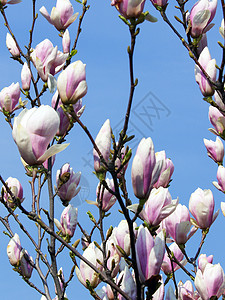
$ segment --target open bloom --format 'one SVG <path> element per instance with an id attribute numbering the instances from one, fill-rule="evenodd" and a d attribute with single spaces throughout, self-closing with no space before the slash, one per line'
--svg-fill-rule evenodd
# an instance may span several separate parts
<path id="1" fill-rule="evenodd" d="M 78 13 L 73 14 L 74 10 L 72 5 L 69 0 L 57 0 L 56 5 L 56 7 L 53 7 L 50 16 L 49 14 L 44 6 L 42 6 L 40 10 L 41 14 L 45 17 L 50 24 L 54 25 L 56 29 L 60 31 L 65 29 L 75 21 L 78 15 Z"/>
<path id="2" fill-rule="evenodd" d="M 57 83 L 57 87 L 60 98 L 63 104 L 74 104 L 80 99 L 84 96 L 86 95 L 87 91 L 86 74 L 85 69 L 86 65 L 84 64 L 79 60 L 69 65 L 66 69 L 61 72 L 58 78 Z"/>
<path id="3" fill-rule="evenodd" d="M 111 128 L 109 119 L 107 119 L 101 128 L 95 140 L 95 142 L 103 157 L 106 162 L 108 162 L 109 157 L 110 153 L 111 143 Z M 96 172 L 100 172 L 102 169 L 102 165 L 100 161 L 100 158 L 96 150 L 94 149 L 93 148 L 94 164 L 94 168 Z"/>
<path id="4" fill-rule="evenodd" d="M 201 53 L 199 57 L 198 61 L 209 76 L 210 77 L 212 81 L 216 81 L 216 61 L 215 59 L 211 59 L 211 56 L 208 47 L 205 47 Z M 213 88 L 201 70 L 196 64 L 195 66 L 195 79 L 198 84 L 202 94 L 206 97 L 207 96 L 211 96 L 215 93 Z"/>
<path id="5" fill-rule="evenodd" d="M 191 282 L 192 281 L 187 280 L 184 284 L 180 281 L 178 284 L 178 288 L 179 298 L 181 300 L 195 300 L 200 299 L 200 297 L 197 292 L 194 291 L 194 288 Z"/>
<path id="6" fill-rule="evenodd" d="M 116 8 L 119 12 L 122 15 L 127 19 L 134 18 L 138 18 L 143 11 L 145 3 L 145 0 L 121 0 L 111 0 L 111 5 L 116 7 Z"/>
<path id="7" fill-rule="evenodd" d="M 47 39 L 45 39 L 45 40 L 38 44 L 31 54 L 31 59 L 34 65 L 37 70 L 39 75 L 44 82 L 47 82 L 49 74 L 53 75 L 53 76 L 60 71 L 63 67 L 68 56 L 68 54 L 64 54 L 58 50 L 57 46 L 53 48 L 53 44 Z"/>
<path id="8" fill-rule="evenodd" d="M 165 251 L 165 243 L 164 232 L 162 231 L 153 239 L 152 235 L 150 234 L 149 230 L 141 225 L 139 228 L 135 248 L 136 248 L 137 262 L 138 269 L 141 282 L 145 282 L 153 276 L 159 274 L 164 255 Z"/>
<path id="9" fill-rule="evenodd" d="M 62 235 L 65 236 L 73 237 L 76 227 L 77 223 L 77 219 L 78 209 L 69 204 L 63 211 L 61 215 L 60 222 L 56 219 L 54 219 L 55 224 L 57 228 L 61 231 Z"/>
<path id="10" fill-rule="evenodd" d="M 3 109 L 8 112 L 13 112 L 13 111 L 16 107 L 19 101 L 20 95 L 20 87 L 18 81 L 15 85 L 15 83 L 13 83 L 8 87 L 3 88 L 0 93 L 0 105 L 1 109 Z"/>
<path id="11" fill-rule="evenodd" d="M 140 211 L 139 216 L 149 224 L 153 226 L 158 226 L 163 219 L 164 219 L 174 212 L 178 204 L 178 199 L 174 200 L 172 200 L 172 198 L 167 188 L 159 187 L 161 188 L 156 189 L 154 188 L 151 192 L 146 202 L 145 201 L 145 206 L 141 212 Z M 134 204 L 128 207 L 131 211 L 137 212 L 138 206 L 138 205 L 139 204 Z"/>
<path id="12" fill-rule="evenodd" d="M 42 105 L 38 108 L 33 108 L 29 110 L 25 109 L 15 118 L 13 128 L 12 134 L 15 142 L 16 143 L 22 158 L 27 164 L 32 165 L 41 164 L 47 159 L 57 153 L 65 149 L 69 144 L 59 145 L 54 145 L 47 149 L 48 145 L 55 135 L 58 129 L 59 125 L 59 117 L 57 113 L 54 109 L 47 105 Z"/>
<path id="13" fill-rule="evenodd" d="M 55 187 L 56 192 L 57 190 L 57 195 L 59 196 L 62 201 L 64 205 L 68 205 L 69 201 L 77 195 L 81 188 L 82 187 L 78 187 L 80 181 L 81 173 L 82 172 L 79 172 L 75 173 L 69 163 L 67 163 L 62 166 L 60 170 L 57 171 L 56 176 L 56 181 L 57 187 Z"/>
<path id="14" fill-rule="evenodd" d="M 213 20 L 213 19 L 215 15 L 217 6 L 217 0 L 211 0 L 213 1 L 205 0 L 199 0 L 192 8 L 190 13 L 191 27 L 191 36 L 195 38 L 208 31 L 213 25 L 209 23 Z"/>

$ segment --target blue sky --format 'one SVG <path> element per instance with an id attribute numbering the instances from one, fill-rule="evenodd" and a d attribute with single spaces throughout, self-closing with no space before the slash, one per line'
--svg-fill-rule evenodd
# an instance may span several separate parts
<path id="1" fill-rule="evenodd" d="M 135 76 L 140 80 L 135 92 L 129 133 L 137 135 L 132 145 L 134 154 L 137 143 L 143 136 L 152 138 L 156 151 L 165 150 L 169 158 L 174 162 L 175 170 L 169 191 L 174 199 L 179 195 L 180 203 L 187 205 L 191 194 L 199 187 L 203 189 L 212 189 L 216 204 L 216 210 L 220 208 L 220 201 L 224 201 L 223 194 L 218 192 L 212 185 L 212 181 L 216 180 L 217 167 L 207 156 L 202 138 L 216 139 L 208 130 L 210 124 L 208 120 L 208 104 L 202 101 L 202 96 L 194 78 L 194 64 L 189 57 L 187 52 L 165 23 L 161 20 L 159 15 L 150 2 L 146 1 L 145 9 L 160 20 L 156 23 L 147 23 L 141 24 L 141 31 L 137 38 L 134 58 L 135 68 Z M 95 136 L 106 119 L 109 118 L 114 132 L 119 131 L 125 112 L 129 93 L 128 58 L 126 50 L 130 40 L 128 29 L 118 17 L 118 13 L 109 1 L 90 1 L 91 8 L 86 15 L 78 46 L 78 53 L 74 59 L 80 59 L 87 64 L 86 70 L 87 74 L 88 92 L 83 101 L 86 107 L 82 120 Z M 83 185 L 88 188 L 88 200 L 95 200 L 95 192 L 97 181 L 90 166 L 92 163 L 91 144 L 79 127 L 75 125 L 68 138 L 71 146 L 58 156 L 54 168 L 53 173 L 65 163 L 69 161 L 75 172 L 81 171 L 84 178 Z M 28 181 L 19 158 L 18 152 L 11 135 L 11 130 L 1 114 L 1 138 L 0 142 L 1 156 L 1 175 L 6 179 L 10 176 L 18 178 L 23 185 L 25 194 L 24 206 L 29 210 L 31 199 Z M 40 296 L 25 284 L 11 268 L 6 253 L 8 237 L 1 233 L 0 263 L 1 267 L 0 277 L 1 299 L 28 299 L 39 300 Z M 6 11 L 12 29 L 22 47 L 27 43 L 31 21 L 31 1 L 25 0 L 20 4 L 8 7 Z M 9 54 L 5 44 L 6 29 L 1 19 L 0 42 L 0 89 L 20 80 L 20 66 L 9 58 Z M 214 254 L 214 263 L 220 262 L 225 269 L 224 259 L 225 245 L 223 231 L 224 218 L 221 211 L 208 236 L 202 252 L 208 255 Z M 39 13 L 33 46 L 48 37 L 53 44 L 61 46 L 61 39 L 55 29 Z M 220 66 L 221 53 L 217 41 L 222 39 L 218 31 L 221 21 L 220 5 L 214 20 L 216 25 L 209 33 L 209 50 Z M 68 288 L 68 295 L 69 299 L 89 298 L 88 293 L 75 277 Z M 79 221 L 89 228 L 90 224 L 86 215 L 88 204 L 84 203 L 79 206 Z M 179 11 L 174 10 L 172 0 L 168 8 L 168 15 L 183 34 L 183 30 L 172 16 Z M 192 254 L 200 241 L 200 233 L 197 233 L 193 243 L 188 243 L 187 247 Z M 55 2 L 39 0 L 37 4 L 38 10 L 43 4 L 50 11 Z M 47 92 L 43 98 L 43 104 L 50 104 L 52 95 Z M 56 210 L 56 217 L 59 218 L 63 208 L 59 200 Z M 132 188 L 130 182 L 130 166 L 127 171 L 128 188 L 132 196 Z M 120 216 L 115 219 L 113 214 L 113 218 L 107 223 L 117 226 Z M 25 235 L 21 235 L 22 246 L 29 248 Z M 72 37 L 72 32 L 76 33 L 77 20 L 69 29 Z M 72 0 L 75 11 L 81 12 L 81 6 Z M 65 265 L 69 257 L 60 256 L 60 264 Z M 189 10 L 195 2 L 191 0 L 187 6 Z M 47 199 L 43 191 L 42 197 L 43 205 Z M 80 233 L 77 229 L 75 236 L 76 240 L 80 237 Z M 65 274 L 69 276 L 69 269 L 65 267 Z M 159 109 L 158 114 L 151 106 L 155 106 Z M 118 206 L 114 206 L 113 212 L 117 212 Z M 12 226 L 14 231 L 18 231 L 17 226 Z M 32 278 L 36 282 L 37 278 L 34 273 Z M 94 206 L 93 210 L 97 217 L 97 211 Z M 35 256 L 35 252 L 29 251 L 31 255 Z M 1 215 L 5 213 L 1 206 Z M 1 232 L 5 229 L 0 225 Z"/>

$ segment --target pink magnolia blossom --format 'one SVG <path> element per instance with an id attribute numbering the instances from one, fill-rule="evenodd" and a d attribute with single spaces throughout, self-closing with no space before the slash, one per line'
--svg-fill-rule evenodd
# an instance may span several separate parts
<path id="1" fill-rule="evenodd" d="M 85 69 L 86 65 L 84 64 L 79 60 L 75 62 L 66 67 L 66 69 L 61 72 L 57 80 L 57 87 L 60 98 L 63 104 L 74 104 L 80 99 L 84 96 L 86 95 L 87 91 L 86 74 Z"/>
<path id="2" fill-rule="evenodd" d="M 212 81 L 216 81 L 216 70 L 217 72 L 216 65 L 216 61 L 215 59 L 211 59 L 211 56 L 208 47 L 205 47 L 201 53 L 199 57 L 198 61 L 203 68 L 210 77 Z M 195 79 L 198 84 L 200 89 L 203 96 L 208 97 L 206 96 L 211 96 L 215 93 L 213 88 L 201 70 L 198 65 L 195 65 Z"/>
<path id="3" fill-rule="evenodd" d="M 131 254 L 130 253 L 130 237 L 128 224 L 126 220 L 122 220 L 119 224 L 118 226 L 113 228 L 112 237 L 112 238 L 114 241 L 115 245 L 117 245 L 124 250 L 127 255 Z M 133 232 L 136 238 L 137 232 L 138 231 L 134 229 L 138 226 L 137 225 L 134 221 L 133 226 Z M 117 250 L 120 255 L 121 255 L 121 251 Z"/>
<path id="4" fill-rule="evenodd" d="M 109 159 L 111 144 L 111 128 L 109 119 L 107 119 L 101 128 L 95 140 L 95 142 L 103 157 L 106 162 L 107 163 Z M 94 164 L 94 168 L 96 172 L 98 172 L 102 171 L 104 167 L 100 161 L 100 158 L 96 150 L 94 149 L 93 148 Z"/>
<path id="5" fill-rule="evenodd" d="M 145 3 L 145 0 L 133 0 L 135 1 L 129 0 L 111 0 L 111 5 L 116 7 L 116 8 L 122 16 L 123 16 L 127 19 L 134 18 L 138 18 L 143 11 Z"/>
<path id="6" fill-rule="evenodd" d="M 154 239 L 150 234 L 149 230 L 141 225 L 138 230 L 137 238 L 135 246 L 136 249 L 137 263 L 140 279 L 143 283 L 149 279 L 154 275 L 158 275 L 159 274 L 165 251 L 165 242 L 164 233 L 162 230 Z"/>
<path id="7" fill-rule="evenodd" d="M 225 279 L 224 272 L 222 268 L 219 264 L 214 265 L 210 263 L 207 263 L 205 267 L 203 273 L 199 268 L 197 272 L 194 283 L 197 290 L 202 299 L 203 300 L 207 300 L 211 298 L 212 296 L 216 296 L 218 298 L 224 293 L 225 289 Z"/>
<path id="8" fill-rule="evenodd" d="M 67 237 L 67 236 L 71 238 L 72 237 L 73 237 L 76 227 L 77 223 L 77 218 L 78 210 L 70 204 L 63 210 L 63 211 L 61 215 L 60 222 L 56 219 L 54 219 L 55 224 L 56 226 L 60 231 L 62 235 L 62 236 Z"/>
<path id="9" fill-rule="evenodd" d="M 214 24 L 210 24 L 210 23 L 213 19 L 215 15 L 217 6 L 217 0 L 211 0 L 213 1 L 205 0 L 198 0 L 192 8 L 190 13 L 191 29 L 191 34 L 194 38 L 198 37 L 202 34 L 210 30 L 213 25 Z"/>
<path id="10" fill-rule="evenodd" d="M 21 184 L 17 178 L 15 178 L 9 177 L 6 181 L 6 183 L 9 188 L 15 197 L 22 203 L 24 199 L 23 196 L 23 188 Z M 6 187 L 3 187 L 4 193 L 4 199 L 8 204 L 11 208 L 17 207 L 16 206 L 16 205 L 13 201 L 10 195 L 11 194 L 8 194 L 5 188 Z"/>
<path id="11" fill-rule="evenodd" d="M 172 273 L 174 270 L 174 272 L 180 268 L 180 266 L 173 262 L 171 265 L 171 258 L 169 257 L 167 251 L 164 256 L 161 268 L 166 275 L 168 275 Z M 184 255 L 176 243 L 172 243 L 169 248 L 171 252 L 172 252 L 174 257 L 184 266 L 185 265 L 187 261 L 182 259 L 184 258 Z M 173 268 L 172 266 L 173 263 Z"/>
<path id="12" fill-rule="evenodd" d="M 92 268 L 88 266 L 85 262 L 81 260 L 80 263 L 80 270 L 76 265 L 76 274 L 79 280 L 85 287 L 87 286 L 86 281 L 87 280 L 88 280 L 93 288 L 97 287 L 97 286 L 100 282 L 100 278 Z M 95 266 L 101 271 L 103 267 L 101 264 L 99 264 L 97 260 L 101 262 L 103 261 L 102 252 L 95 245 L 93 241 L 84 251 L 83 253 L 83 257 L 87 259 Z"/>
<path id="13" fill-rule="evenodd" d="M 77 19 L 78 13 L 73 14 L 74 12 L 73 6 L 69 0 L 57 0 L 56 5 L 56 7 L 53 7 L 50 16 L 49 14 L 44 6 L 42 6 L 40 10 L 41 14 L 45 17 L 50 24 L 54 25 L 57 30 L 62 31 L 63 31 Z"/>
<path id="14" fill-rule="evenodd" d="M 59 118 L 57 113 L 54 109 L 46 105 L 42 105 L 38 108 L 33 108 L 29 110 L 25 109 L 16 117 L 14 121 L 12 134 L 15 142 L 16 143 L 22 158 L 26 164 L 33 165 L 41 164 L 47 159 L 57 153 L 65 149 L 69 144 L 59 145 L 54 145 L 47 149 L 49 144 L 55 135 L 58 129 L 59 125 Z"/>
<path id="15" fill-rule="evenodd" d="M 131 300 L 136 300 L 136 285 L 133 277 L 128 267 L 126 265 L 124 269 L 124 270 L 121 271 L 120 274 L 117 279 L 117 283 L 120 283 L 120 287 L 122 291 L 123 291 L 129 296 Z M 121 300 L 125 300 L 125 299 L 120 293 L 118 299 Z"/>
<path id="16" fill-rule="evenodd" d="M 174 171 L 174 166 L 172 161 L 166 157 L 165 151 L 161 151 L 156 153 L 156 162 L 160 160 L 162 160 L 164 161 L 163 166 L 161 170 L 160 174 L 157 181 L 154 185 L 155 188 L 159 188 L 161 186 L 165 188 L 168 187 L 171 177 Z"/>
<path id="17" fill-rule="evenodd" d="M 53 76 L 60 71 L 63 67 L 68 56 L 68 54 L 64 54 L 58 50 L 57 46 L 53 48 L 53 44 L 47 39 L 45 39 L 45 40 L 38 44 L 31 54 L 31 59 L 34 65 L 37 70 L 39 75 L 44 82 L 47 82 L 49 74 Z"/>
<path id="18" fill-rule="evenodd" d="M 19 101 L 20 95 L 20 87 L 18 81 L 15 85 L 15 83 L 13 83 L 9 86 L 2 89 L 0 93 L 0 105 L 2 111 L 3 109 L 8 112 L 13 112 L 17 105 Z"/>
<path id="19" fill-rule="evenodd" d="M 107 240 L 106 245 L 106 256 L 108 257 L 107 262 L 107 267 L 111 272 L 111 276 L 114 278 L 117 274 L 119 270 L 120 266 L 120 263 L 121 257 L 118 252 L 116 246 L 112 237 L 111 237 Z"/>
<path id="20" fill-rule="evenodd" d="M 216 108 L 212 106 L 210 106 L 209 109 L 209 119 L 214 128 L 210 128 L 209 130 L 216 135 L 223 135 L 223 133 L 225 129 L 225 116 Z"/>
<path id="21" fill-rule="evenodd" d="M 194 288 L 191 282 L 192 281 L 187 280 L 184 284 L 181 282 L 180 281 L 178 285 L 178 289 L 179 299 L 182 300 L 200 300 L 200 297 L 196 291 L 194 291 Z"/>
<path id="22" fill-rule="evenodd" d="M 214 181 L 213 184 L 217 189 L 223 192 L 225 192 L 225 170 L 224 166 L 220 165 L 218 168 L 217 173 L 217 178 L 218 182 Z"/>
<path id="23" fill-rule="evenodd" d="M 224 152 L 224 147 L 222 141 L 217 137 L 215 142 L 211 140 L 204 139 L 204 143 L 206 147 L 208 155 L 211 158 L 217 163 L 221 163 L 223 162 Z"/>
<path id="24" fill-rule="evenodd" d="M 207 264 L 210 263 L 212 264 L 213 260 L 213 255 L 211 255 L 207 257 L 206 254 L 200 254 L 199 258 L 198 259 L 198 267 L 203 273 L 204 271 L 204 270 Z"/>
<path id="25" fill-rule="evenodd" d="M 145 199 L 148 197 L 150 190 L 153 171 L 156 164 L 156 160 L 155 156 L 154 147 L 153 143 L 150 137 L 147 139 L 143 138 L 139 144 L 135 155 L 133 160 L 131 174 L 133 188 L 135 196 L 140 199 Z"/>
<path id="26" fill-rule="evenodd" d="M 211 191 L 212 190 L 203 190 L 199 188 L 193 193 L 192 192 L 189 202 L 189 209 L 195 219 L 194 221 L 195 225 L 196 226 L 202 229 L 205 229 L 210 227 L 217 217 L 219 212 L 219 209 L 214 215 L 214 208 L 215 204 L 213 195 Z"/>
<path id="27" fill-rule="evenodd" d="M 190 216 L 188 209 L 185 205 L 178 204 L 176 210 L 170 215 L 165 219 L 165 227 L 168 235 L 170 235 L 177 244 L 185 244 L 187 241 L 193 234 L 196 230 L 197 229 L 193 229 L 190 231 L 191 227 Z"/>
<path id="28" fill-rule="evenodd" d="M 22 255 L 22 249 L 19 237 L 17 233 L 11 238 L 11 239 L 9 243 L 8 244 L 7 249 L 7 253 L 9 260 L 10 264 L 13 266 L 19 266 L 21 257 Z"/>
<path id="29" fill-rule="evenodd" d="M 71 199 L 75 197 L 79 192 L 81 188 L 82 187 L 78 187 L 80 181 L 81 173 L 82 172 L 79 172 L 75 173 L 69 163 L 67 163 L 62 166 L 60 170 L 57 171 L 56 176 L 56 185 L 55 190 L 57 191 L 57 195 L 59 196 L 62 201 L 64 205 L 67 205 Z"/>

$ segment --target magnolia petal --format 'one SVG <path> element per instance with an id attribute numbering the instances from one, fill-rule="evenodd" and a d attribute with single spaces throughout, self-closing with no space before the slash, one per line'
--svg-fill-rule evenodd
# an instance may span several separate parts
<path id="1" fill-rule="evenodd" d="M 54 93 L 55 90 L 57 86 L 57 82 L 54 76 L 50 74 L 48 74 L 48 78 L 47 82 L 50 93 Z"/>
<path id="2" fill-rule="evenodd" d="M 59 145 L 59 144 L 51 146 L 38 160 L 39 165 L 40 164 L 42 163 L 49 158 L 58 153 L 64 150 L 69 144 L 69 143 L 67 144 L 63 144 Z"/>
<path id="3" fill-rule="evenodd" d="M 44 6 L 42 6 L 39 10 L 41 14 L 45 17 L 50 24 L 52 24 L 52 22 L 50 16 L 48 12 Z"/>
<path id="4" fill-rule="evenodd" d="M 64 25 L 65 29 L 66 28 L 76 20 L 79 14 L 78 12 L 76 13 L 70 17 L 66 23 Z"/>

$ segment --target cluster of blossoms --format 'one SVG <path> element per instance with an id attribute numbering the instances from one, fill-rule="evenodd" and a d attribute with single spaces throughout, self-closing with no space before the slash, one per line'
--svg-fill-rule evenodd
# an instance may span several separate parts
<path id="1" fill-rule="evenodd" d="M 150 137 L 141 139 L 132 161 L 131 172 L 132 189 L 138 203 L 132 204 L 127 201 L 125 209 L 129 216 L 134 213 L 134 219 L 126 218 L 115 227 L 108 230 L 106 239 L 98 246 L 83 229 L 83 260 L 75 264 L 75 272 L 80 282 L 92 292 L 103 280 L 97 272 L 106 272 L 115 284 L 133 300 L 137 298 L 137 279 L 141 286 L 149 287 L 154 280 L 159 287 L 154 290 L 151 299 L 163 299 L 165 292 L 161 270 L 169 279 L 180 267 L 184 268 L 188 261 L 184 246 L 199 228 L 205 235 L 218 216 L 219 211 L 215 212 L 215 201 L 211 191 L 198 188 L 191 194 L 188 207 L 179 203 L 178 198 L 173 200 L 168 188 L 175 168 L 172 161 L 167 157 L 165 151 L 155 152 L 153 141 Z M 74 13 L 73 7 L 69 0 L 58 0 L 50 15 L 45 7 L 41 7 L 40 12 L 61 34 L 63 52 L 48 39 L 43 40 L 30 51 L 30 57 L 23 64 L 21 71 L 21 88 L 18 82 L 2 89 L 0 93 L 0 109 L 11 120 L 15 111 L 23 107 L 22 111 L 14 120 L 12 128 L 12 135 L 26 170 L 32 170 L 33 181 L 37 171 L 47 173 L 54 162 L 55 156 L 69 145 L 62 142 L 76 121 L 80 118 L 84 111 L 81 99 L 87 94 L 86 65 L 80 60 L 66 64 L 71 59 L 69 26 L 76 20 L 78 13 Z M 195 78 L 204 97 L 215 97 L 215 102 L 220 110 L 215 107 L 210 107 L 209 118 L 214 128 L 210 131 L 217 135 L 216 142 L 204 139 L 208 154 L 218 165 L 217 180 L 214 185 L 225 194 L 225 170 L 223 166 L 224 148 L 219 136 L 225 140 L 225 107 L 215 89 L 216 73 L 216 60 L 212 59 L 207 45 L 205 33 L 213 27 L 211 23 L 216 13 L 217 1 L 199 0 L 192 8 L 186 19 L 188 26 L 187 32 L 198 44 L 198 62 L 195 67 Z M 110 121 L 106 120 L 95 138 L 93 153 L 95 173 L 100 181 L 96 188 L 96 201 L 86 201 L 97 206 L 102 219 L 98 222 L 94 219 L 95 228 L 99 228 L 101 221 L 119 200 L 118 190 L 121 188 L 131 155 L 124 145 L 116 144 L 112 136 Z M 218 298 L 225 293 L 225 277 L 222 267 L 218 264 L 213 264 L 213 257 L 203 254 L 199 256 L 195 274 L 194 285 L 189 281 L 179 283 L 176 297 L 172 288 L 168 288 L 166 299 L 198 299 L 206 300 Z M 56 173 L 55 193 L 65 207 L 59 220 L 54 218 L 54 223 L 58 230 L 57 234 L 68 244 L 74 236 L 78 221 L 78 209 L 69 203 L 80 191 L 81 172 L 75 173 L 69 163 L 65 163 Z M 18 234 L 14 234 L 7 247 L 7 254 L 11 265 L 26 279 L 30 279 L 35 263 L 26 250 L 22 248 Z M 28 98 L 33 80 L 32 67 L 37 71 L 38 77 L 43 83 L 43 92 L 48 87 L 50 92 L 55 92 L 50 106 L 33 103 L 31 110 L 24 107 L 27 104 L 20 99 L 21 90 Z M 134 19 L 151 18 L 143 13 L 145 0 L 112 0 L 111 4 L 121 13 L 122 17 L 132 22 Z M 5 205 L 13 210 L 23 202 L 23 187 L 17 179 L 10 177 L 2 188 L 2 194 Z M 8 33 L 6 37 L 6 45 L 13 58 L 22 61 L 23 56 L 15 38 Z M 116 299 L 111 285 L 107 285 L 96 291 L 98 298 L 106 300 Z M 55 290 L 57 300 L 60 289 L 64 295 L 65 281 L 62 267 L 57 273 L 60 288 Z M 165 11 L 168 0 L 150 0 L 159 11 Z M 0 1 L 1 8 L 8 4 L 17 4 L 19 0 Z M 110 165 L 114 165 L 112 178 L 106 177 L 110 172 Z M 220 32 L 224 38 L 224 22 L 221 23 Z M 118 151 L 117 156 L 112 159 L 112 152 Z M 122 300 L 123 296 L 119 294 L 117 299 Z M 225 213 L 225 202 L 221 208 Z M 47 299 L 43 294 L 41 300 Z M 89 266 L 84 260 L 89 260 Z"/>

